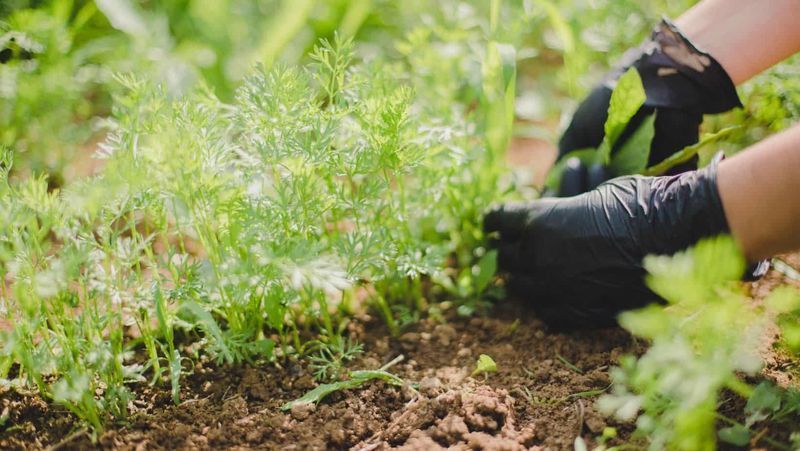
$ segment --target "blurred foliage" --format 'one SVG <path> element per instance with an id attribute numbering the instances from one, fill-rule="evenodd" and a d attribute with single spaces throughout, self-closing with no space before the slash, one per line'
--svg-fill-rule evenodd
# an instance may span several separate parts
<path id="1" fill-rule="evenodd" d="M 3 3 L 0 18 L 3 64 L 0 84 L 2 143 L 15 149 L 17 171 L 51 174 L 51 185 L 61 185 L 66 178 L 92 171 L 84 150 L 103 136 L 95 119 L 109 115 L 111 94 L 117 89 L 111 74 L 118 72 L 134 72 L 166 86 L 168 95 L 180 95 L 201 81 L 210 86 L 221 99 L 229 101 L 244 74 L 257 63 L 298 63 L 319 38 L 332 38 L 335 32 L 363 43 L 358 50 L 363 58 L 419 51 L 432 34 L 440 40 L 439 48 L 429 49 L 461 66 L 469 61 L 464 52 L 476 51 L 449 45 L 489 24 L 476 18 L 488 17 L 489 2 L 445 0 L 434 5 L 422 0 L 397 1 L 385 0 L 159 0 L 64 0 L 34 1 L 16 0 Z M 494 39 L 520 47 L 519 60 L 524 63 L 525 108 L 540 120 L 563 110 L 563 91 L 573 97 L 585 91 L 596 75 L 588 66 L 598 61 L 601 68 L 608 66 L 607 55 L 618 56 L 634 39 L 642 38 L 660 12 L 677 13 L 679 7 L 665 2 L 567 2 L 555 7 L 544 2 L 508 1 L 499 16 Z M 453 89 L 479 89 L 478 68 L 457 67 L 464 78 L 452 78 Z M 563 58 L 564 70 L 557 69 Z M 400 39 L 407 43 L 394 45 Z"/>
<path id="2" fill-rule="evenodd" d="M 473 49 L 451 44 L 485 26 L 491 2 L 446 0 L 435 4 L 422 0 L 162 0 L 9 0 L 0 9 L 0 113 L 0 143 L 15 149 L 17 171 L 50 174 L 52 187 L 64 184 L 64 180 L 92 172 L 95 166 L 86 156 L 102 136 L 99 119 L 110 114 L 112 93 L 117 89 L 112 73 L 133 72 L 166 86 L 168 95 L 179 95 L 199 83 L 208 84 L 221 99 L 229 101 L 246 72 L 256 64 L 296 63 L 304 59 L 317 40 L 338 34 L 357 39 L 359 57 L 369 59 L 379 55 L 419 59 L 445 57 L 455 65 L 441 76 L 452 76 L 449 89 L 479 92 L 479 67 L 465 68 Z M 500 8 L 493 39 L 515 46 L 519 77 L 515 113 L 522 121 L 518 132 L 555 139 L 555 124 L 567 121 L 577 101 L 625 51 L 641 42 L 661 15 L 676 17 L 695 1 L 643 1 L 573 0 L 553 3 L 547 0 L 509 0 Z M 705 131 L 714 132 L 733 124 L 748 124 L 728 146 L 730 153 L 798 119 L 798 97 L 786 84 L 796 83 L 800 63 L 796 57 L 741 88 L 746 108 L 708 121 Z M 433 35 L 439 42 L 436 48 L 427 47 Z"/>
<path id="3" fill-rule="evenodd" d="M 791 431 L 800 417 L 797 392 L 786 392 L 787 401 L 792 398 L 795 406 L 781 411 L 779 401 L 772 402 L 769 413 L 756 418 L 753 413 L 759 403 L 764 403 L 764 395 L 740 379 L 741 374 L 754 376 L 763 365 L 759 349 L 769 317 L 777 314 L 786 320 L 798 307 L 798 293 L 787 288 L 775 290 L 760 309 L 754 307 L 738 282 L 745 269 L 745 262 L 734 240 L 728 236 L 704 240 L 692 249 L 670 256 L 648 256 L 644 263 L 649 274 L 647 280 L 649 287 L 668 302 L 666 306 L 657 305 L 621 314 L 620 324 L 635 335 L 647 339 L 651 346 L 641 357 L 626 355 L 612 372 L 613 391 L 599 400 L 598 408 L 624 421 L 635 421 L 638 436 L 646 438 L 648 449 L 708 450 L 717 449 L 717 427 L 721 420 L 734 425 L 720 432 L 720 437 L 728 442 L 743 437 L 746 445 L 750 436 L 749 427 L 762 420 L 783 421 Z M 748 400 L 748 422 L 740 424 L 717 413 L 722 390 L 728 390 Z M 762 434 L 762 439 L 774 446 L 788 447 Z M 783 396 L 778 389 L 777 400 Z"/>
<path id="4" fill-rule="evenodd" d="M 16 326 L 0 340 L 0 376 L 18 365 L 20 378 L 100 431 L 110 417 L 124 418 L 134 382 L 169 383 L 177 403 L 184 366 L 204 355 L 225 363 L 293 357 L 315 352 L 327 378 L 337 378 L 354 352 L 341 336 L 347 317 L 365 297 L 396 333 L 426 310 L 441 316 L 428 302 L 438 297 L 457 301 L 459 314 L 474 314 L 498 288 L 492 281 L 497 256 L 482 247 L 481 214 L 490 203 L 521 194 L 514 179 L 508 175 L 502 157 L 513 133 L 553 139 L 578 102 L 623 53 L 643 41 L 662 14 L 674 18 L 695 2 L 690 0 L 487 0 L 6 0 L 0 4 L 0 267 L 8 283 L 0 285 L 0 314 Z M 734 283 L 744 263 L 731 241 L 719 238 L 673 258 L 649 258 L 650 286 L 670 304 L 624 315 L 623 325 L 653 343 L 642 359 L 626 358 L 615 374 L 615 394 L 604 401 L 608 410 L 636 421 L 653 448 L 703 449 L 714 446 L 715 409 L 720 390 L 729 389 L 748 397 L 751 391 L 735 374 L 757 370 L 753 339 L 762 322 Z M 739 88 L 745 108 L 707 118 L 705 129 L 730 154 L 800 119 L 800 57 L 791 58 Z M 778 290 L 764 310 L 777 316 L 787 348 L 799 349 L 797 294 Z M 732 441 L 746 436 L 747 423 L 725 432 Z M 773 416 L 785 411 L 774 402 L 765 403 Z M 620 166 L 640 169 L 640 160 L 626 159 Z M 130 357 L 144 347 L 145 364 Z M 300 338 L 317 333 L 313 346 Z M 197 344 L 182 348 L 178 336 Z M 122 332 L 136 329 L 135 341 Z"/>

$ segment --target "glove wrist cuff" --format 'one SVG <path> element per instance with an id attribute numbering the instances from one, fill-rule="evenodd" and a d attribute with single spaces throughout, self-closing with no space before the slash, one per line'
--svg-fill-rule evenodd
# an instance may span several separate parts
<path id="1" fill-rule="evenodd" d="M 681 214 L 685 220 L 681 229 L 684 233 L 676 233 L 680 237 L 673 243 L 677 246 L 664 253 L 672 253 L 695 244 L 701 239 L 730 233 L 729 226 L 718 190 L 717 179 L 717 165 L 719 161 L 715 159 L 710 165 L 702 169 L 672 177 L 673 182 L 668 182 L 673 188 L 664 190 L 664 198 L 670 200 L 678 200 L 675 204 L 676 208 L 672 210 L 672 214 Z M 744 275 L 743 280 L 753 281 L 762 277 L 769 268 L 769 260 L 751 262 Z"/>
<path id="2" fill-rule="evenodd" d="M 676 25 L 664 17 L 653 31 L 650 38 L 632 54 L 622 59 L 627 61 L 624 67 L 635 67 L 640 74 L 647 96 L 646 105 L 653 107 L 676 108 L 692 110 L 705 114 L 715 114 L 742 106 L 733 81 L 720 63 L 708 53 L 699 49 Z"/>

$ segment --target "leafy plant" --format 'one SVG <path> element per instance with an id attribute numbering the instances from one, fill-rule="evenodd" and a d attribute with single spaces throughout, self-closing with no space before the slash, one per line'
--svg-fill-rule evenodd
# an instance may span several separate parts
<path id="1" fill-rule="evenodd" d="M 624 313 L 620 318 L 621 325 L 636 335 L 648 339 L 652 345 L 641 358 L 626 355 L 612 374 L 613 385 L 612 394 L 601 398 L 598 405 L 602 410 L 623 420 L 636 420 L 637 432 L 649 439 L 649 449 L 714 449 L 716 445 L 717 406 L 721 390 L 728 389 L 748 399 L 746 424 L 735 423 L 720 431 L 720 438 L 738 445 L 749 440 L 748 427 L 770 416 L 775 419 L 796 413 L 797 405 L 793 400 L 784 405 L 789 408 L 781 410 L 783 394 L 766 383 L 753 388 L 739 378 L 740 373 L 753 375 L 762 365 L 757 349 L 766 320 L 765 316 L 752 308 L 736 282 L 744 269 L 744 262 L 733 240 L 728 237 L 717 237 L 700 242 L 696 247 L 671 257 L 651 256 L 645 259 L 649 287 L 668 302 L 666 306 L 655 305 L 636 311 Z M 767 304 L 788 306 L 784 293 L 779 290 Z M 786 393 L 790 399 L 797 396 Z"/>
<path id="2" fill-rule="evenodd" d="M 781 342 L 789 351 L 796 354 L 800 354 L 800 292 L 795 288 L 786 286 L 777 288 L 767 299 L 767 305 L 777 316 L 777 323 L 781 331 Z"/>
<path id="3" fill-rule="evenodd" d="M 367 292 L 366 302 L 386 315 L 387 323 L 396 325 L 393 311 L 422 311 L 423 279 L 468 269 L 471 294 L 488 288 L 495 257 L 474 250 L 483 239 L 479 220 L 488 203 L 501 197 L 502 147 L 510 138 L 510 103 L 513 98 L 513 60 L 505 62 L 486 84 L 502 90 L 502 120 L 488 118 L 489 93 L 479 109 L 470 112 L 463 104 L 475 98 L 450 89 L 448 77 L 421 80 L 416 73 L 436 73 L 445 62 L 433 58 L 407 62 L 408 68 L 382 58 L 357 63 L 353 41 L 336 36 L 319 44 L 307 66 L 263 65 L 247 76 L 230 103 L 222 100 L 204 85 L 175 97 L 169 87 L 133 74 L 117 74 L 112 118 L 103 121 L 107 134 L 97 153 L 106 167 L 98 176 L 73 181 L 61 190 L 51 190 L 45 177 L 8 178 L 14 161 L 9 150 L 3 154 L 0 205 L 5 213 L 0 220 L 3 316 L 16 326 L 0 333 L 0 376 L 8 376 L 12 367 L 45 397 L 65 406 L 98 432 L 111 417 L 124 418 L 131 397 L 130 383 L 169 384 L 174 402 L 179 403 L 181 378 L 193 359 L 211 357 L 219 366 L 303 356 L 316 335 L 326 344 L 312 360 L 321 379 L 340 380 L 344 366 L 361 348 L 341 336 L 342 319 L 352 312 L 352 301 Z M 347 387 L 376 377 L 394 380 L 381 372 L 351 372 Z M 458 44 L 486 41 L 478 27 Z M 438 87 L 450 94 L 428 97 L 419 94 Z M 132 358 L 137 349 L 144 349 L 145 361 Z M 486 137 L 487 126 L 494 129 L 491 147 Z M 479 67 L 483 54 L 472 58 Z"/>
<path id="4" fill-rule="evenodd" d="M 652 341 L 649 350 L 639 359 L 629 356 L 620 360 L 620 367 L 612 372 L 613 394 L 602 397 L 599 402 L 600 408 L 624 420 L 636 419 L 637 430 L 650 440 L 649 449 L 714 449 L 716 440 L 715 422 L 718 394 L 724 387 L 748 397 L 752 390 L 738 379 L 737 371 L 751 374 L 759 368 L 760 361 L 755 351 L 763 321 L 746 305 L 745 298 L 734 283 L 744 270 L 744 262 L 731 238 L 719 237 L 700 242 L 695 248 L 669 257 L 647 257 L 644 264 L 649 273 L 648 282 L 649 287 L 669 303 L 666 307 L 656 305 L 621 315 L 621 325 L 636 335 Z"/>
<path id="5" fill-rule="evenodd" d="M 339 379 L 346 363 L 355 359 L 359 354 L 363 353 L 363 345 L 353 341 L 348 338 L 337 338 L 330 344 L 321 342 L 317 342 L 316 346 L 318 349 L 317 354 L 310 357 L 310 362 L 309 366 L 314 372 L 314 378 L 318 381 L 327 381 Z"/>
<path id="6" fill-rule="evenodd" d="M 0 144 L 15 148 L 15 169 L 27 172 L 51 174 L 50 184 L 61 185 L 64 180 L 63 169 L 76 155 L 78 145 L 88 140 L 92 133 L 89 120 L 99 106 L 94 104 L 88 98 L 104 80 L 104 70 L 93 63 L 93 56 L 103 48 L 82 49 L 78 37 L 94 13 L 94 6 L 90 4 L 78 10 L 73 18 L 72 12 L 57 8 L 15 11 L 0 20 L 0 111 Z"/>
<path id="7" fill-rule="evenodd" d="M 744 410 L 745 422 L 741 423 L 726 417 L 721 418 L 732 425 L 719 430 L 719 438 L 728 443 L 739 446 L 747 446 L 753 438 L 753 432 L 751 428 L 757 423 L 768 419 L 774 423 L 784 423 L 790 428 L 795 425 L 800 415 L 800 392 L 794 389 L 781 389 L 768 382 L 761 382 L 751 393 Z M 774 447 L 785 447 L 785 445 L 763 434 L 758 437 Z"/>

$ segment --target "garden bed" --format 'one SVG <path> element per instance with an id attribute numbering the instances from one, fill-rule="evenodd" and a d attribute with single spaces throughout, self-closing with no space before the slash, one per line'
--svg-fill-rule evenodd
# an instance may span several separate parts
<path id="1" fill-rule="evenodd" d="M 10 425 L 0 436 L 0 449 L 83 449 L 93 447 L 107 449 L 217 449 L 225 447 L 283 449 L 355 448 L 360 449 L 428 449 L 452 446 L 475 449 L 525 449 L 538 446 L 548 449 L 571 449 L 577 435 L 591 443 L 608 427 L 615 427 L 620 438 L 628 440 L 633 427 L 606 418 L 594 409 L 594 400 L 610 386 L 609 371 L 621 354 L 642 352 L 647 345 L 620 329 L 559 333 L 550 332 L 519 302 L 497 304 L 489 317 L 461 318 L 453 315 L 444 323 L 424 319 L 397 338 L 392 338 L 381 320 L 364 316 L 350 323 L 349 336 L 363 343 L 365 352 L 349 366 L 354 369 L 376 369 L 400 355 L 405 359 L 390 369 L 408 384 L 397 388 L 381 382 L 369 383 L 362 388 L 333 394 L 314 407 L 302 405 L 284 413 L 279 407 L 317 386 L 308 368 L 293 362 L 261 366 L 217 367 L 207 362 L 198 363 L 182 385 L 180 405 L 172 405 L 168 383 L 160 387 L 138 386 L 128 421 L 108 427 L 95 445 L 69 414 L 34 397 L 6 390 L 0 408 L 8 408 Z M 767 343 L 764 376 L 783 385 L 796 385 L 797 364 L 782 357 Z M 490 355 L 497 364 L 497 373 L 470 377 L 479 354 Z M 756 300 L 786 277 L 774 271 L 753 287 Z M 736 415 L 743 403 L 731 394 L 720 404 L 727 415 Z M 781 439 L 787 433 L 768 424 L 761 428 L 768 437 Z"/>

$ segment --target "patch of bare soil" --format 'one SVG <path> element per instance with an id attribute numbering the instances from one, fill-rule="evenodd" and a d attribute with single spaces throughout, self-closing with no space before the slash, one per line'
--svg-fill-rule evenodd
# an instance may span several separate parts
<path id="1" fill-rule="evenodd" d="M 507 161 L 510 166 L 519 170 L 525 170 L 529 172 L 528 177 L 520 181 L 535 186 L 540 186 L 544 184 L 547 173 L 553 164 L 557 156 L 557 149 L 549 142 L 541 139 L 522 137 L 515 137 L 512 141 L 507 152 L 506 157 Z"/>

